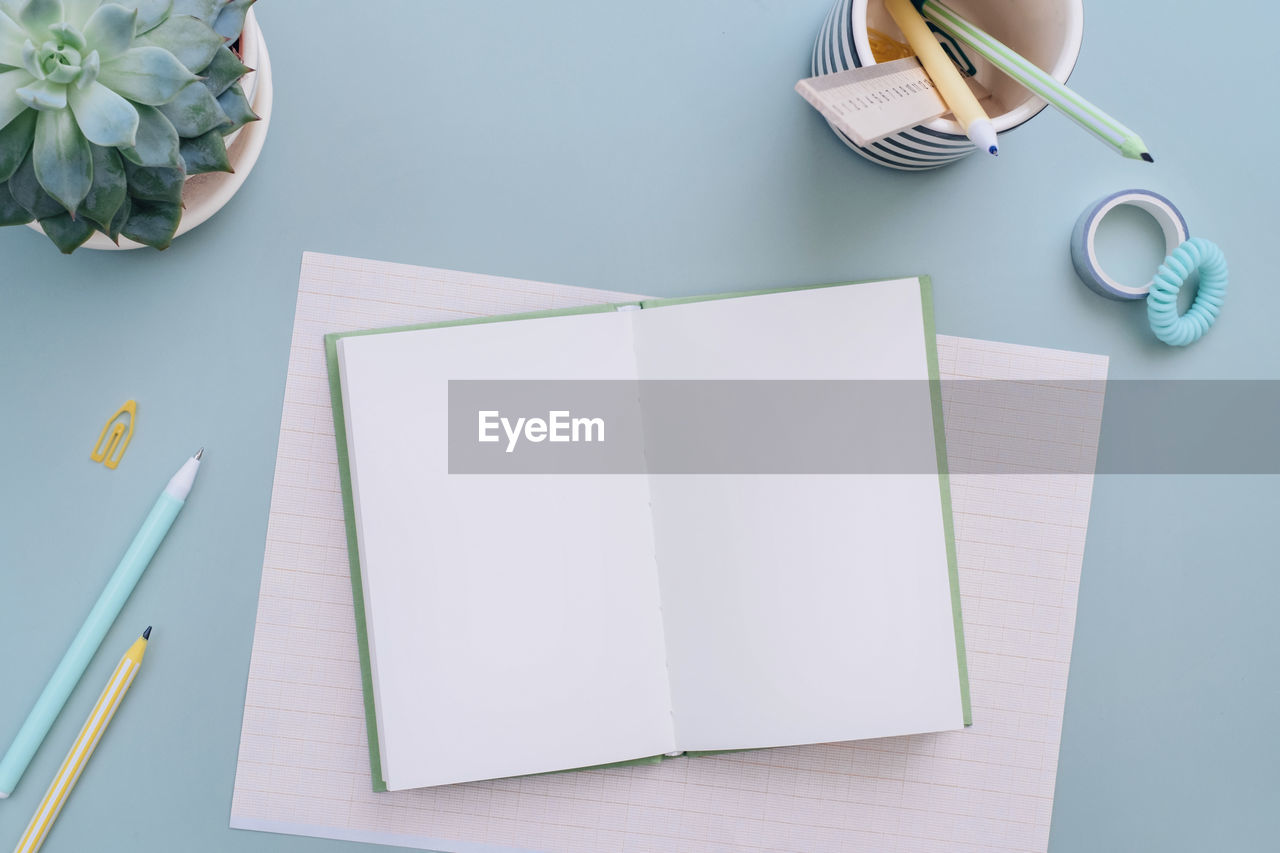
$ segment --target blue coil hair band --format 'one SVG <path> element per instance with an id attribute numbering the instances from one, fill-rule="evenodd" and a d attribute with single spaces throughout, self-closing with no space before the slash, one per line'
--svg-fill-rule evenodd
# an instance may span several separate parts
<path id="1" fill-rule="evenodd" d="M 1161 341 L 1172 346 L 1186 346 L 1200 339 L 1212 325 L 1220 312 L 1228 282 L 1228 269 L 1224 254 L 1216 244 L 1204 238 L 1190 238 L 1183 242 L 1163 262 L 1153 280 L 1147 300 L 1148 318 L 1152 330 Z M 1184 314 L 1179 315 L 1177 305 L 1179 292 L 1196 269 L 1201 275 L 1194 303 Z"/>

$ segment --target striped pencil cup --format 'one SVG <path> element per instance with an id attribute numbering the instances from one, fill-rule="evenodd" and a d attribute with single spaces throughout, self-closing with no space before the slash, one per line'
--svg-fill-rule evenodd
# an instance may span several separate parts
<path id="1" fill-rule="evenodd" d="M 35 853 L 39 850 L 107 727 L 137 674 L 143 660 L 151 630 L 149 626 L 127 651 L 117 666 L 37 809 L 29 825 L 15 848 L 14 853 Z"/>
<path id="2" fill-rule="evenodd" d="M 1073 69 L 1081 47 L 1083 27 L 1082 0 L 1042 0 L 1033 4 L 1010 0 L 948 0 L 956 12 L 1011 47 L 1064 83 Z M 819 76 L 873 64 L 869 28 L 899 41 L 906 42 L 880 0 L 836 0 L 817 36 L 812 55 L 812 76 Z M 832 126 L 833 131 L 851 148 L 872 162 L 897 169 L 915 171 L 937 168 L 965 157 L 976 150 L 959 125 L 947 115 L 892 135 L 863 148 Z M 963 72 L 973 77 L 991 94 L 982 103 L 998 133 L 1008 131 L 1028 121 L 1047 106 L 1046 102 L 931 25 L 945 51 L 955 60 Z"/>

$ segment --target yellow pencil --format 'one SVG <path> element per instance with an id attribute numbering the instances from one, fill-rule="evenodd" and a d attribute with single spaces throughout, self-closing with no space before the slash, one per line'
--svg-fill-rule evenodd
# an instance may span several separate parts
<path id="1" fill-rule="evenodd" d="M 103 733 L 137 674 L 143 659 L 151 631 L 149 626 L 129 649 L 119 663 L 40 804 L 35 815 L 18 843 L 14 853 L 35 853 L 43 843 L 52 825 L 97 745 Z"/>
<path id="2" fill-rule="evenodd" d="M 936 40 L 925 21 L 908 0 L 885 0 L 885 7 L 897 24 L 957 121 L 974 144 L 994 155 L 999 154 L 995 128 L 967 84 Z"/>

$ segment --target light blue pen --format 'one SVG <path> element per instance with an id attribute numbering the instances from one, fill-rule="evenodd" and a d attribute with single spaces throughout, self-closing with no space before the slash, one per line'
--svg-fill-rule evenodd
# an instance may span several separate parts
<path id="1" fill-rule="evenodd" d="M 192 488 L 203 454 L 203 447 L 193 457 L 189 458 L 167 484 L 113 574 L 0 763 L 0 799 L 7 798 L 14 789 L 137 583 L 177 516 Z"/>

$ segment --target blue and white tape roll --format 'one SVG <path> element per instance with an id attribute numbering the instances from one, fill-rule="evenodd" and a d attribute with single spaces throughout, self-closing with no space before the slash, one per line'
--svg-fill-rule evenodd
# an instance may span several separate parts
<path id="1" fill-rule="evenodd" d="M 1073 264 L 1081 280 L 1094 291 L 1109 298 L 1120 300 L 1133 300 L 1145 298 L 1151 290 L 1152 280 L 1136 285 L 1121 283 L 1104 271 L 1098 261 L 1095 244 L 1098 227 L 1105 216 L 1117 207 L 1124 205 L 1135 206 L 1151 215 L 1161 227 L 1166 244 L 1165 255 L 1171 255 L 1190 235 L 1182 213 L 1165 197 L 1147 190 L 1129 189 L 1108 195 L 1086 208 L 1077 221 L 1071 239 L 1070 247 Z"/>

